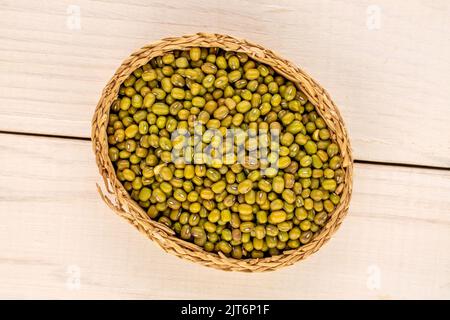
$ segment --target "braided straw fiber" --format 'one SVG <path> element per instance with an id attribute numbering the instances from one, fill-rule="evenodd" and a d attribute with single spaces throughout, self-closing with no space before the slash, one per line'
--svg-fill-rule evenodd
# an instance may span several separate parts
<path id="1" fill-rule="evenodd" d="M 352 155 L 346 129 L 338 109 L 326 91 L 306 73 L 288 61 L 280 57 L 273 52 L 253 43 L 226 35 L 198 33 L 179 37 L 166 38 L 143 47 L 132 54 L 129 58 L 125 60 L 105 87 L 94 114 L 92 122 L 92 141 L 98 167 L 106 188 L 106 195 L 97 184 L 99 193 L 108 206 L 120 216 L 127 220 L 146 236 L 160 245 L 164 250 L 177 256 L 206 266 L 229 271 L 258 272 L 275 270 L 292 264 L 307 257 L 321 248 L 323 244 L 329 240 L 332 235 L 340 225 L 348 210 L 352 187 Z M 117 97 L 120 85 L 135 69 L 145 64 L 151 59 L 173 50 L 184 50 L 193 47 L 217 47 L 228 50 L 245 53 L 253 59 L 271 66 L 277 72 L 294 83 L 304 92 L 328 125 L 333 140 L 339 145 L 343 159 L 343 165 L 345 173 L 344 182 L 339 185 L 337 192 L 341 197 L 341 201 L 323 228 L 309 243 L 294 250 L 284 251 L 281 255 L 257 259 L 245 259 L 239 260 L 227 257 L 221 253 L 208 253 L 198 246 L 176 237 L 175 232 L 161 223 L 151 220 L 144 211 L 128 194 L 116 176 L 115 171 L 108 155 L 108 146 L 106 130 L 108 124 L 109 110 L 112 103 Z"/>

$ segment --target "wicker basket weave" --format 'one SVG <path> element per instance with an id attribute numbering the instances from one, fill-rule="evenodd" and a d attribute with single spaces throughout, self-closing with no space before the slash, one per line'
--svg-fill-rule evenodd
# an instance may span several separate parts
<path id="1" fill-rule="evenodd" d="M 338 109 L 326 91 L 306 73 L 288 61 L 280 57 L 273 52 L 253 43 L 226 35 L 198 33 L 194 35 L 166 38 L 143 47 L 132 54 L 129 58 L 125 60 L 105 87 L 94 114 L 92 122 L 92 142 L 97 164 L 105 185 L 106 193 L 102 192 L 101 187 L 97 185 L 99 193 L 108 206 L 120 216 L 127 220 L 146 236 L 160 245 L 164 250 L 177 256 L 210 267 L 230 271 L 258 272 L 275 270 L 292 264 L 307 257 L 321 248 L 323 244 L 327 242 L 340 225 L 348 210 L 352 189 L 352 155 L 346 129 Z M 217 47 L 227 50 L 245 53 L 253 59 L 271 66 L 277 72 L 294 83 L 303 91 L 325 121 L 332 135 L 332 139 L 339 145 L 343 159 L 344 181 L 336 192 L 340 194 L 341 201 L 322 229 L 309 243 L 294 250 L 288 250 L 277 256 L 257 259 L 248 259 L 238 260 L 227 257 L 221 253 L 211 253 L 204 251 L 201 247 L 176 237 L 175 232 L 166 226 L 149 218 L 146 213 L 129 195 L 116 176 L 114 168 L 108 156 L 108 146 L 106 130 L 108 124 L 109 110 L 112 103 L 117 97 L 120 85 L 135 69 L 145 64 L 151 59 L 173 50 L 184 50 L 192 47 Z"/>

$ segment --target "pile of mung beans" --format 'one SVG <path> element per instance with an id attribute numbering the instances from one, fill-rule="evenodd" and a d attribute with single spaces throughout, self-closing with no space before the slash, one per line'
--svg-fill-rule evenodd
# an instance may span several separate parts
<path id="1" fill-rule="evenodd" d="M 253 60 L 243 53 L 227 51 L 216 48 L 196 48 L 184 51 L 174 51 L 155 58 L 133 72 L 121 85 L 117 99 L 112 103 L 107 130 L 110 157 L 119 180 L 130 195 L 147 213 L 149 217 L 173 229 L 178 237 L 196 244 L 209 252 L 221 252 L 225 255 L 238 259 L 273 256 L 309 243 L 325 224 L 339 202 L 344 176 L 339 146 L 331 140 L 331 134 L 325 122 L 305 96 L 293 83 L 276 73 L 271 67 Z M 173 139 L 172 133 L 179 129 L 194 134 L 195 123 L 203 133 L 213 128 L 223 137 L 228 129 L 242 129 L 245 136 L 219 146 L 226 153 L 243 154 L 255 148 L 258 140 L 248 132 L 260 130 L 280 130 L 277 158 L 270 152 L 267 160 L 245 156 L 241 164 L 233 156 L 224 161 L 207 161 L 206 155 L 188 151 L 187 146 L 199 145 L 205 146 L 214 142 L 214 136 L 205 134 L 199 141 L 194 139 Z M 182 161 L 172 159 L 174 149 L 182 154 Z M 274 160 L 279 170 L 270 170 L 266 167 Z"/>

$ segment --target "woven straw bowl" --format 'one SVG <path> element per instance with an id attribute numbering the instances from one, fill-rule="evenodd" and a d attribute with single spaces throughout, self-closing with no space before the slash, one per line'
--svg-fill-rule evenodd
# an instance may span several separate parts
<path id="1" fill-rule="evenodd" d="M 92 142 L 97 164 L 105 185 L 104 193 L 97 184 L 99 193 L 108 206 L 120 216 L 124 218 L 149 238 L 159 244 L 164 250 L 177 256 L 207 266 L 228 271 L 258 272 L 275 270 L 292 264 L 307 257 L 321 248 L 324 243 L 328 241 L 340 225 L 348 210 L 352 187 L 352 155 L 346 129 L 338 109 L 326 91 L 320 85 L 301 69 L 269 50 L 245 40 L 225 35 L 199 33 L 194 35 L 166 38 L 143 47 L 132 54 L 129 58 L 125 60 L 105 87 L 94 114 L 92 122 Z M 277 72 L 297 85 L 298 89 L 303 91 L 327 124 L 332 135 L 332 139 L 339 145 L 343 159 L 343 166 L 345 173 L 343 183 L 339 185 L 337 192 L 341 197 L 341 201 L 323 228 L 309 243 L 294 250 L 285 251 L 278 256 L 256 259 L 247 259 L 239 260 L 227 257 L 221 253 L 210 253 L 205 251 L 200 247 L 176 237 L 175 232 L 166 226 L 149 218 L 146 213 L 128 194 L 116 176 L 114 168 L 108 156 L 108 146 L 106 130 L 108 124 L 109 110 L 112 103 L 117 97 L 120 85 L 135 69 L 145 64 L 151 59 L 173 50 L 188 49 L 192 47 L 217 47 L 227 50 L 245 53 L 253 59 L 271 66 Z"/>

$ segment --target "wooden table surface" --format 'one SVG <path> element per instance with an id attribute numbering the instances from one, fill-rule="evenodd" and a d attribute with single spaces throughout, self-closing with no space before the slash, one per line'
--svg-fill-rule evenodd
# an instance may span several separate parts
<path id="1" fill-rule="evenodd" d="M 450 4 L 447 0 L 432 1 L 297 1 L 239 0 L 217 1 L 107 0 L 49 1 L 0 0 L 0 196 L 0 298 L 128 298 L 283 299 L 351 298 L 374 299 L 450 298 L 450 18 Z M 102 89 L 122 61 L 135 49 L 166 36 L 195 33 L 199 31 L 224 33 L 244 38 L 272 49 L 302 67 L 326 88 L 339 106 L 349 131 L 355 158 L 354 194 L 348 216 L 335 236 L 317 253 L 306 260 L 275 272 L 258 274 L 228 273 L 203 267 L 166 254 L 111 211 L 100 199 L 95 184 L 100 181 L 90 142 L 90 121 Z"/>

